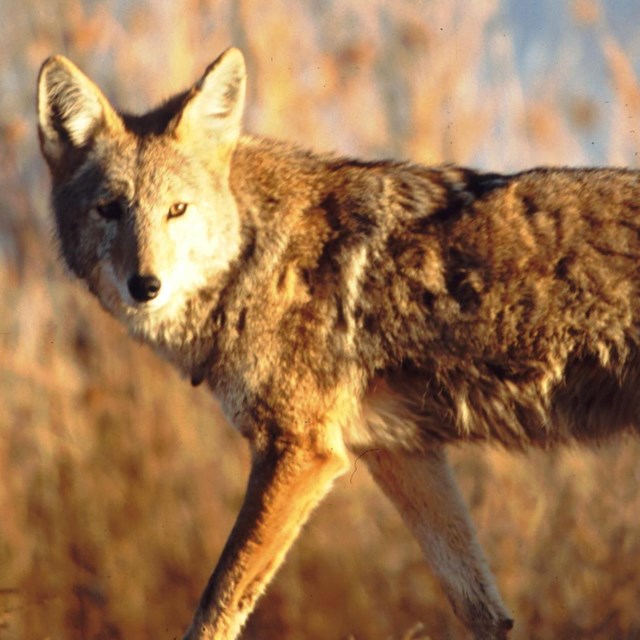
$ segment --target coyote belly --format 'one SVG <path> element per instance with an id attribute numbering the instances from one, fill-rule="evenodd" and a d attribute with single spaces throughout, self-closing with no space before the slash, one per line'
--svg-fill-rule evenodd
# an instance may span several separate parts
<path id="1" fill-rule="evenodd" d="M 640 368 L 639 343 L 640 176 L 637 172 L 615 169 L 537 169 L 513 175 L 483 173 L 454 166 L 427 167 L 397 162 L 364 162 L 312 153 L 281 142 L 240 134 L 246 75 L 242 53 L 232 48 L 221 55 L 192 88 L 140 117 L 116 111 L 98 88 L 64 57 L 46 60 L 39 77 L 38 105 L 41 148 L 52 174 L 52 200 L 61 252 L 69 268 L 130 331 L 174 363 L 194 384 L 207 383 L 251 448 L 253 461 L 246 496 L 234 528 L 199 603 L 186 639 L 234 639 L 309 515 L 348 464 L 348 453 L 370 452 L 363 458 L 418 540 L 454 609 L 476 639 L 504 639 L 513 624 L 500 598 L 443 451 L 449 442 L 486 441 L 512 448 L 605 438 L 616 432 L 638 429 Z"/>

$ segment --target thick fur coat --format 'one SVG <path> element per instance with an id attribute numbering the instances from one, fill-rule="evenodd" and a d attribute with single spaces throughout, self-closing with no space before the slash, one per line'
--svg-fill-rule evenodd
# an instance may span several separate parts
<path id="1" fill-rule="evenodd" d="M 39 127 L 42 150 L 53 175 L 52 197 L 61 252 L 71 270 L 130 331 L 177 365 L 196 385 L 205 382 L 221 402 L 229 419 L 251 443 L 253 468 L 239 519 L 198 607 L 187 638 L 234 638 L 309 514 L 347 464 L 347 450 L 361 455 L 418 539 L 459 616 L 477 639 L 505 639 L 512 623 L 495 588 L 444 456 L 443 444 L 483 440 L 512 448 L 605 438 L 614 432 L 638 429 L 640 373 L 640 175 L 623 169 L 536 169 L 508 176 L 451 166 L 429 167 L 397 162 L 367 162 L 315 154 L 284 143 L 240 134 L 246 71 L 241 53 L 232 48 L 213 63 L 196 86 L 141 117 L 118 113 L 95 85 L 65 58 L 52 58 L 44 63 L 39 80 Z"/>

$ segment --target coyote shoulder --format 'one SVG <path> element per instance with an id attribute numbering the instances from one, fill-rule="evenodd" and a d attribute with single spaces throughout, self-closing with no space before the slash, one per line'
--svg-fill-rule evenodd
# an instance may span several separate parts
<path id="1" fill-rule="evenodd" d="M 500 598 L 445 457 L 444 446 L 453 441 L 487 441 L 514 448 L 578 440 L 599 440 L 616 432 L 638 430 L 640 402 L 640 174 L 622 169 L 536 169 L 508 176 L 451 166 L 428 167 L 400 162 L 364 162 L 308 152 L 288 144 L 241 134 L 246 72 L 241 52 L 232 48 L 219 57 L 192 88 L 142 116 L 117 112 L 97 87 L 63 56 L 46 60 L 38 81 L 39 141 L 52 175 L 52 200 L 61 252 L 69 268 L 134 335 L 154 347 L 195 383 L 205 382 L 220 400 L 228 418 L 250 442 L 252 465 L 246 496 L 234 528 L 201 598 L 186 639 L 234 639 L 308 516 L 348 465 L 348 452 L 360 454 L 419 541 L 456 612 L 476 639 L 505 639 L 513 623 Z"/>

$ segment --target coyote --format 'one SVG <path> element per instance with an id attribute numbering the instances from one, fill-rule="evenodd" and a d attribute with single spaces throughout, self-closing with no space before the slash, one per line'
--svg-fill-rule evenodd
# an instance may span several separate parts
<path id="1" fill-rule="evenodd" d="M 453 166 L 428 167 L 402 162 L 369 162 L 317 154 L 278 141 L 241 134 L 246 72 L 242 53 L 233 47 L 222 54 L 193 87 L 141 116 L 118 112 L 95 85 L 64 57 L 48 58 L 39 75 L 38 106 L 40 144 L 52 176 L 52 201 L 61 252 L 69 268 L 130 331 L 176 365 L 195 385 L 205 382 L 220 401 L 228 419 L 250 443 L 252 463 L 245 500 L 220 559 L 204 591 L 185 639 L 234 639 L 311 512 L 349 465 L 348 452 L 361 456 L 418 541 L 458 616 L 477 640 L 505 640 L 513 622 L 500 597 L 445 456 L 447 443 L 490 442 L 514 449 L 604 438 L 615 432 L 638 430 L 640 420 L 640 173 L 621 169 L 535 169 L 508 176 Z"/>

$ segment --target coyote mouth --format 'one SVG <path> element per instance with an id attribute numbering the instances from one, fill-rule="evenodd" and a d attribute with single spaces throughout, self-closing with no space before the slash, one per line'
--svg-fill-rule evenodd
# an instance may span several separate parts
<path id="1" fill-rule="evenodd" d="M 166 307 L 170 301 L 170 296 L 157 295 L 157 297 L 147 300 L 139 301 L 128 295 L 126 298 L 120 297 L 123 308 L 124 307 L 132 313 L 144 315 L 148 313 L 151 314 L 159 311 Z"/>

